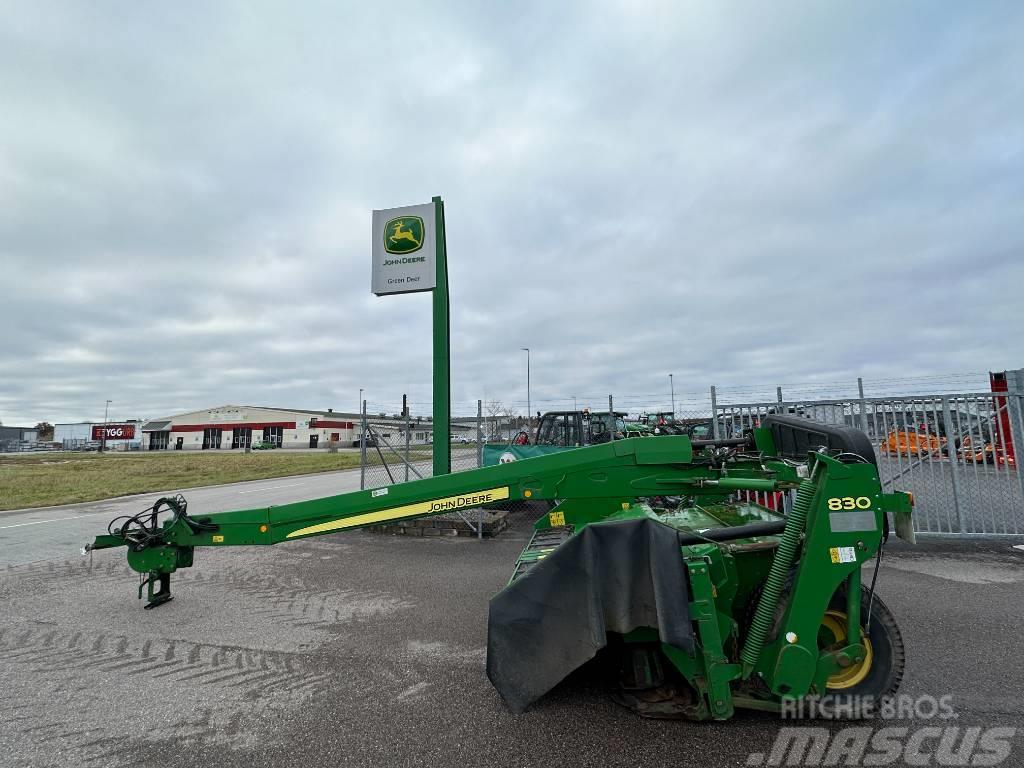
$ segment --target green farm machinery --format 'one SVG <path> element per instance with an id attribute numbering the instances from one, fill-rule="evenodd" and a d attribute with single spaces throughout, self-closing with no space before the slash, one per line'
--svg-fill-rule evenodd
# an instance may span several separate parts
<path id="1" fill-rule="evenodd" d="M 624 412 L 592 411 L 586 409 L 567 411 L 549 411 L 538 417 L 538 424 L 533 435 L 524 429 L 507 442 L 489 443 L 483 448 L 483 466 L 490 466 L 524 458 L 532 458 L 562 451 L 634 437 L 643 437 L 653 434 L 645 425 L 626 421 Z"/>
<path id="2" fill-rule="evenodd" d="M 171 600 L 171 575 L 192 564 L 196 547 L 274 545 L 355 528 L 512 500 L 548 500 L 555 505 L 535 523 L 531 539 L 516 561 L 509 584 L 490 600 L 487 675 L 511 709 L 520 712 L 588 661 L 612 675 L 614 696 L 645 716 L 728 719 L 737 707 L 778 711 L 790 702 L 819 702 L 822 712 L 861 712 L 895 692 L 904 671 L 904 645 L 892 614 L 875 592 L 878 558 L 890 532 L 890 513 L 898 536 L 913 539 L 910 495 L 882 491 L 870 441 L 859 431 L 787 416 L 771 416 L 741 437 L 704 442 L 677 435 L 614 441 L 463 472 L 293 504 L 191 516 L 182 497 L 165 498 L 139 515 L 115 520 L 86 550 L 126 546 L 129 566 L 144 576 L 138 591 L 149 609 Z M 789 500 L 783 513 L 738 499 L 744 492 L 779 493 Z"/>
<path id="3" fill-rule="evenodd" d="M 686 434 L 685 426 L 677 422 L 674 414 L 670 412 L 655 412 L 653 413 L 645 413 L 640 416 L 639 422 L 644 425 L 654 434 Z"/>
<path id="4" fill-rule="evenodd" d="M 627 424 L 624 412 L 592 412 L 588 409 L 569 411 L 549 411 L 539 417 L 537 428 L 532 437 L 524 430 L 513 438 L 512 443 L 517 444 L 563 447 L 577 447 L 600 444 L 616 439 L 623 439 L 631 425 Z"/>

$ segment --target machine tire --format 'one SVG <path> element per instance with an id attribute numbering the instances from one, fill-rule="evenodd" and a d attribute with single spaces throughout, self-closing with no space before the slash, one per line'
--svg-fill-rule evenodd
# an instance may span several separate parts
<path id="1" fill-rule="evenodd" d="M 876 714 L 887 698 L 896 693 L 902 680 L 905 666 L 905 648 L 901 633 L 892 612 L 876 592 L 873 601 L 870 626 L 867 635 L 873 650 L 873 659 L 868 675 L 854 686 L 841 689 L 827 688 L 825 696 L 803 711 L 824 719 L 865 719 Z M 788 575 L 782 598 L 776 611 L 774 625 L 768 636 L 769 642 L 776 640 L 781 627 L 796 571 L 795 566 Z M 828 610 L 845 614 L 847 589 L 844 582 L 836 591 L 829 603 Z M 747 608 L 744 623 L 745 630 L 751 625 L 761 593 L 760 587 L 753 592 Z M 862 617 L 867 617 L 870 591 L 862 586 Z M 746 643 L 745 631 L 740 642 Z"/>
<path id="2" fill-rule="evenodd" d="M 875 716 L 888 698 L 893 696 L 901 684 L 905 667 L 905 648 L 901 633 L 892 612 L 876 593 L 871 610 L 870 625 L 865 636 L 872 650 L 872 658 L 866 675 L 855 684 L 843 687 L 829 687 L 817 707 L 819 716 L 828 719 L 862 719 Z M 845 615 L 846 601 L 846 588 L 844 584 L 837 590 L 829 604 L 829 610 Z M 862 586 L 861 605 L 862 616 L 867 618 L 870 591 Z"/>

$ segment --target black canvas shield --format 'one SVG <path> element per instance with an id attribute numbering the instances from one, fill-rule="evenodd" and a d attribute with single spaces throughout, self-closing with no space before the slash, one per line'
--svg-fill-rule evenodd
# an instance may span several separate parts
<path id="1" fill-rule="evenodd" d="M 595 655 L 607 642 L 607 633 L 625 633 L 640 627 L 657 628 L 662 642 L 693 652 L 694 636 L 688 613 L 687 584 L 676 530 L 649 518 L 589 525 L 489 601 L 487 675 L 513 712 L 520 712 Z"/>

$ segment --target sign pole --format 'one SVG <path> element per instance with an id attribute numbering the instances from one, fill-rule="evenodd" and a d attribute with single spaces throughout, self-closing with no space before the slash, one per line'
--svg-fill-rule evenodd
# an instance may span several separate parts
<path id="1" fill-rule="evenodd" d="M 378 296 L 427 291 L 432 291 L 433 401 L 433 476 L 451 473 L 451 457 L 450 319 L 444 205 L 441 196 L 435 196 L 430 203 L 373 211 L 372 224 L 373 238 L 372 251 L 371 292 Z"/>
<path id="2" fill-rule="evenodd" d="M 433 319 L 433 475 L 437 476 L 451 473 L 450 398 L 450 316 L 444 212 L 444 204 L 441 196 L 434 196 L 436 248 L 436 284 L 432 293 Z"/>

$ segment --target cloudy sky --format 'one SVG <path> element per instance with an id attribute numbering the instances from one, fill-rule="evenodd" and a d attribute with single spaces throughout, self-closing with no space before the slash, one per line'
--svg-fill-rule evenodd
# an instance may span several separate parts
<path id="1" fill-rule="evenodd" d="M 531 347 L 534 408 L 612 393 L 630 405 L 667 403 L 669 371 L 679 393 L 703 392 L 709 384 L 735 387 L 959 375 L 1024 366 L 1024 45 L 1024 6 L 1011 2 L 616 3 L 56 2 L 0 2 L 0 420 L 7 424 L 100 419 L 107 398 L 114 418 L 150 417 L 228 403 L 355 410 L 360 386 L 373 406 L 393 410 L 405 391 L 422 411 L 430 402 L 430 299 L 426 294 L 377 299 L 369 291 L 370 211 L 445 197 L 452 299 L 453 401 L 465 413 L 482 397 L 525 408 L 525 346 Z"/>

